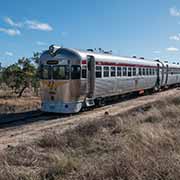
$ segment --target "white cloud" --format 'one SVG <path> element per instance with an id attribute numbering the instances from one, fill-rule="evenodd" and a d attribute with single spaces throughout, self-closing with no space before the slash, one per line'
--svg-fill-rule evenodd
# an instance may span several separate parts
<path id="1" fill-rule="evenodd" d="M 179 49 L 174 47 L 173 47 L 166 48 L 167 51 L 172 52 L 178 52 L 179 50 Z"/>
<path id="2" fill-rule="evenodd" d="M 48 44 L 47 43 L 39 41 L 37 41 L 36 44 L 40 46 L 44 46 Z"/>
<path id="3" fill-rule="evenodd" d="M 169 39 L 171 40 L 180 41 L 180 34 L 172 36 L 170 36 Z"/>
<path id="4" fill-rule="evenodd" d="M 5 17 L 4 20 L 6 23 L 14 27 L 20 27 L 18 28 L 22 27 L 22 23 L 18 22 L 18 23 L 13 21 L 10 17 Z"/>
<path id="5" fill-rule="evenodd" d="M 7 24 L 13 27 L 19 28 L 26 27 L 29 29 L 37 30 L 46 31 L 51 31 L 53 30 L 52 26 L 47 23 L 42 22 L 35 20 L 27 20 L 23 22 L 15 22 L 12 18 L 8 17 L 5 17 L 4 20 Z M 1 28 L 1 33 L 3 31 L 4 33 L 6 29 L 7 30 L 9 29 Z M 64 36 L 68 33 L 64 32 L 63 31 L 62 36 Z M 21 34 L 19 32 L 21 31 L 17 30 L 16 29 L 17 34 Z"/>
<path id="6" fill-rule="evenodd" d="M 171 16 L 174 16 L 179 17 L 180 15 L 180 10 L 176 10 L 178 9 L 176 7 L 172 7 L 172 9 L 171 7 L 169 11 Z"/>
<path id="7" fill-rule="evenodd" d="M 12 29 L 0 28 L 0 32 L 2 32 L 8 35 L 13 36 L 19 35 L 22 33 L 20 31 L 16 29 Z"/>
<path id="8" fill-rule="evenodd" d="M 5 55 L 9 56 L 13 56 L 13 53 L 11 52 L 7 52 L 9 51 L 5 52 Z"/>
<path id="9" fill-rule="evenodd" d="M 154 54 L 160 54 L 162 52 L 155 50 L 157 51 L 153 51 Z"/>
<path id="10" fill-rule="evenodd" d="M 52 31 L 53 29 L 48 23 L 44 23 L 33 20 L 28 20 L 24 23 L 29 27 L 27 28 L 37 30 L 46 31 Z"/>

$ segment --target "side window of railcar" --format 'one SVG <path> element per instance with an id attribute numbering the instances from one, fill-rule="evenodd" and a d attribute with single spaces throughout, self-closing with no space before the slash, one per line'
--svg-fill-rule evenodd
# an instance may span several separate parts
<path id="1" fill-rule="evenodd" d="M 82 66 L 82 78 L 87 78 L 87 66 Z"/>
<path id="2" fill-rule="evenodd" d="M 109 67 L 108 66 L 104 66 L 104 72 L 103 70 L 104 77 L 109 77 Z"/>
<path id="3" fill-rule="evenodd" d="M 146 75 L 146 72 L 144 67 L 143 70 L 143 75 Z"/>
<path id="4" fill-rule="evenodd" d="M 149 74 L 152 75 L 152 68 L 149 69 Z"/>
<path id="5" fill-rule="evenodd" d="M 81 67 L 78 65 L 72 65 L 71 68 L 71 79 L 80 79 L 81 71 Z"/>
<path id="6" fill-rule="evenodd" d="M 127 67 L 123 67 L 123 76 L 127 76 Z"/>
<path id="7" fill-rule="evenodd" d="M 139 68 L 139 75 L 142 76 L 142 68 Z"/>
<path id="8" fill-rule="evenodd" d="M 133 76 L 136 76 L 136 68 L 134 66 L 133 71 Z"/>
<path id="9" fill-rule="evenodd" d="M 149 75 L 149 70 L 150 69 L 146 68 L 146 75 Z"/>
<path id="10" fill-rule="evenodd" d="M 132 68 L 130 67 L 128 67 L 128 75 L 129 77 L 132 76 Z"/>
<path id="11" fill-rule="evenodd" d="M 102 67 L 100 66 L 96 66 L 96 78 L 101 78 L 102 76 Z"/>
<path id="12" fill-rule="evenodd" d="M 115 77 L 116 73 L 114 72 L 116 72 L 116 68 L 115 67 L 111 67 L 111 77 Z"/>
<path id="13" fill-rule="evenodd" d="M 118 77 L 121 76 L 121 67 L 117 67 L 117 75 Z"/>

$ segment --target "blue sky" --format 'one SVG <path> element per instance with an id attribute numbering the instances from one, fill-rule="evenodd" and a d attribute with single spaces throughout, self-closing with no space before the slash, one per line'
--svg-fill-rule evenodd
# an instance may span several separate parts
<path id="1" fill-rule="evenodd" d="M 40 51 L 47 49 L 49 45 L 53 44 L 62 45 L 66 47 L 80 48 L 83 49 L 100 47 L 105 50 L 112 50 L 114 54 L 118 54 L 124 56 L 130 56 L 134 55 L 139 56 L 143 56 L 149 59 L 153 59 L 158 58 L 167 60 L 173 62 L 180 62 L 180 1 L 178 0 L 120 0 L 55 0 L 51 1 L 45 0 L 33 0 L 29 1 L 15 0 L 0 0 L 0 63 L 1 61 L 4 67 L 18 60 L 17 59 L 24 56 L 27 57 L 31 57 L 33 52 Z"/>

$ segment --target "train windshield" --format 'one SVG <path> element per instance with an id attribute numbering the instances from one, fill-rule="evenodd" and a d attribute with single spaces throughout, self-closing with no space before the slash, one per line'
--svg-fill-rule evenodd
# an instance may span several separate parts
<path id="1" fill-rule="evenodd" d="M 70 73 L 71 75 L 71 79 L 80 79 L 81 73 L 81 67 L 78 65 L 73 65 L 72 64 L 71 69 L 69 65 L 60 65 L 54 66 L 46 65 L 42 65 L 40 68 L 41 79 L 49 79 L 62 80 L 66 80 L 70 79 Z"/>
<path id="2" fill-rule="evenodd" d="M 51 79 L 51 70 L 50 66 L 44 65 L 43 64 L 40 68 L 40 73 L 41 79 Z"/>
<path id="3" fill-rule="evenodd" d="M 65 80 L 69 79 L 69 66 L 65 65 L 60 65 L 58 66 L 53 66 L 52 69 L 53 79 L 57 79 L 56 80 L 60 79 L 63 80 L 61 79 Z"/>
<path id="4" fill-rule="evenodd" d="M 78 65 L 72 65 L 71 68 L 71 79 L 80 79 L 81 73 L 81 67 Z"/>
<path id="5" fill-rule="evenodd" d="M 69 79 L 69 66 L 65 65 L 53 66 L 46 65 L 42 65 L 40 68 L 40 73 L 41 79 L 50 79 L 61 80 L 65 80 Z"/>

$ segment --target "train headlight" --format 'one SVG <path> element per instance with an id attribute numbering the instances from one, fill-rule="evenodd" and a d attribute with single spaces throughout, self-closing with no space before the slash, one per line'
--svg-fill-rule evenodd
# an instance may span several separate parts
<path id="1" fill-rule="evenodd" d="M 49 46 L 49 54 L 53 55 L 54 53 L 54 45 L 50 45 L 52 46 Z"/>
<path id="2" fill-rule="evenodd" d="M 50 46 L 49 47 L 49 54 L 53 56 L 54 54 L 55 56 L 56 51 L 62 47 L 58 46 L 52 45 Z"/>

